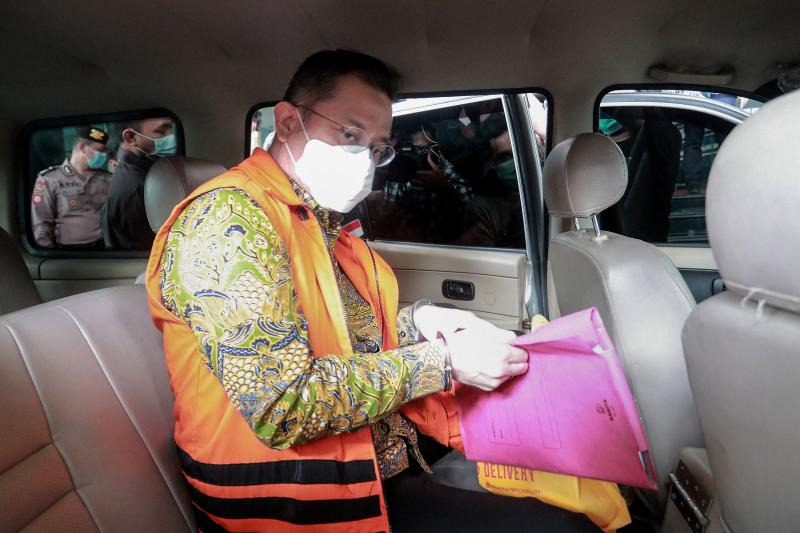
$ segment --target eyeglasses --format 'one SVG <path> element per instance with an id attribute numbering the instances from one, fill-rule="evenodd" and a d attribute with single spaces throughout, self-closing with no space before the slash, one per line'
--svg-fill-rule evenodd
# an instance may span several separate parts
<path id="1" fill-rule="evenodd" d="M 299 104 L 294 104 L 295 107 L 302 108 L 334 124 L 340 128 L 338 134 L 339 145 L 344 149 L 352 153 L 358 153 L 369 148 L 373 160 L 376 167 L 382 167 L 387 165 L 395 158 L 395 150 L 390 144 L 377 144 L 369 145 L 369 135 L 363 129 L 353 126 L 345 126 L 336 121 L 317 112 L 309 107 Z"/>

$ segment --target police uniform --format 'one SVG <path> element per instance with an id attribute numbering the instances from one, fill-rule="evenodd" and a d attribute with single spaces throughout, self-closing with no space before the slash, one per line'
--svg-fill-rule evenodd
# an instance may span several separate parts
<path id="1" fill-rule="evenodd" d="M 66 159 L 62 164 L 50 167 L 40 172 L 35 182 L 31 200 L 31 214 L 34 240 L 39 246 L 51 248 L 56 247 L 84 247 L 97 246 L 102 240 L 99 211 L 107 199 L 111 179 L 111 175 L 104 170 L 91 169 L 85 174 L 78 173 Z M 108 134 L 96 128 L 86 128 L 78 133 L 79 137 L 105 145 L 108 140 Z"/>

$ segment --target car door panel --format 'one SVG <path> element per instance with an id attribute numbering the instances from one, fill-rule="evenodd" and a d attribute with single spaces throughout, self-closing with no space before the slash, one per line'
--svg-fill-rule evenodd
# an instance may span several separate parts
<path id="1" fill-rule="evenodd" d="M 129 279 L 64 279 L 42 280 L 33 280 L 43 301 L 46 302 L 85 292 L 121 285 L 133 285 L 135 278 Z"/>
<path id="2" fill-rule="evenodd" d="M 711 249 L 706 247 L 691 247 L 659 246 L 660 250 L 667 255 L 682 275 L 697 302 L 703 301 L 722 289 L 722 278 L 718 271 Z"/>
<path id="3" fill-rule="evenodd" d="M 694 297 L 697 302 L 702 301 L 724 290 L 724 284 L 718 272 L 714 271 L 687 269 L 679 269 L 682 275 Z"/>
<path id="4" fill-rule="evenodd" d="M 705 247 L 658 246 L 661 251 L 670 258 L 677 268 L 682 269 L 688 269 L 712 271 L 718 271 L 717 266 L 711 248 Z"/>
<path id="5" fill-rule="evenodd" d="M 118 285 L 133 284 L 137 276 L 145 271 L 147 258 L 110 259 L 90 258 L 42 258 L 26 255 L 26 262 L 42 299 L 48 301 L 80 293 Z"/>
<path id="6" fill-rule="evenodd" d="M 524 318 L 527 263 L 525 253 L 521 251 L 503 251 L 447 246 L 431 246 L 378 241 L 369 243 L 393 268 L 398 280 L 401 306 L 409 305 L 420 299 L 429 299 L 438 304 L 444 304 L 471 311 L 497 325 L 509 329 L 520 329 Z M 443 293 L 443 283 L 448 280 L 468 282 L 474 284 L 474 298 L 470 300 L 448 298 Z"/>

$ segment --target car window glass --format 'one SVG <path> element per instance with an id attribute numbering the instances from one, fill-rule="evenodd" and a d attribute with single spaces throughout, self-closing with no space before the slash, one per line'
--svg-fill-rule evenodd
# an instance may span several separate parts
<path id="1" fill-rule="evenodd" d="M 249 129 L 250 135 L 247 141 L 247 155 L 251 154 L 257 147 L 267 149 L 272 141 L 272 134 L 275 128 L 274 123 L 274 114 L 273 112 L 274 106 L 264 106 L 252 112 L 249 123 Z"/>
<path id="2" fill-rule="evenodd" d="M 26 229 L 27 242 L 32 250 L 60 251 L 149 250 L 154 236 L 144 211 L 143 185 L 146 172 L 156 159 L 178 153 L 183 143 L 173 118 L 163 116 L 117 121 L 98 121 L 51 127 L 39 127 L 35 124 L 29 127 L 27 161 L 23 191 L 25 208 L 23 225 Z"/>
<path id="3" fill-rule="evenodd" d="M 547 98 L 543 95 L 534 93 L 527 93 L 525 97 L 528 107 L 528 116 L 537 146 L 538 154 L 538 159 L 542 168 L 545 159 L 547 148 L 547 141 L 549 102 Z"/>
<path id="4" fill-rule="evenodd" d="M 397 155 L 391 164 L 376 171 L 373 190 L 364 203 L 371 238 L 405 242 L 505 248 L 524 248 L 525 244 L 517 172 L 502 96 L 498 95 L 460 97 L 412 98 L 395 103 L 392 140 Z"/>
<path id="5" fill-rule="evenodd" d="M 602 229 L 655 243 L 707 245 L 708 241 L 705 220 L 705 194 L 710 168 L 719 147 L 731 130 L 758 110 L 764 102 L 754 99 L 721 92 L 670 89 L 666 90 L 625 90 L 611 91 L 602 98 L 598 112 L 597 130 L 615 141 L 627 159 L 628 171 L 628 186 L 622 200 L 601 214 Z"/>

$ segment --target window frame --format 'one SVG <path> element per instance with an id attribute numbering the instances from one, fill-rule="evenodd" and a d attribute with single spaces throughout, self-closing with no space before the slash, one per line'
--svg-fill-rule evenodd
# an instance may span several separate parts
<path id="1" fill-rule="evenodd" d="M 624 83 L 609 85 L 598 93 L 593 104 L 592 129 L 593 133 L 600 133 L 599 126 L 600 111 L 602 101 L 610 92 L 622 90 L 645 91 L 654 91 L 677 90 L 722 93 L 733 96 L 746 98 L 759 101 L 763 104 L 767 103 L 771 98 L 766 97 L 744 90 L 718 86 L 675 83 Z M 707 249 L 711 247 L 710 242 L 702 243 L 688 243 L 650 242 L 653 246 L 669 248 L 690 248 Z M 691 109 L 681 107 L 677 106 L 664 106 L 690 110 L 698 112 L 705 112 L 709 115 L 725 120 L 729 120 L 727 117 L 698 108 Z"/>
<path id="2" fill-rule="evenodd" d="M 251 153 L 249 144 L 250 140 L 251 127 L 252 119 L 256 112 L 266 107 L 273 107 L 283 100 L 272 100 L 256 104 L 249 108 L 246 114 L 244 128 L 244 141 L 243 154 L 244 158 L 250 157 Z"/>
<path id="3" fill-rule="evenodd" d="M 544 96 L 548 103 L 545 153 L 549 154 L 552 147 L 553 119 L 553 97 L 549 91 L 540 87 L 518 87 L 516 88 L 494 89 L 470 89 L 466 90 L 417 92 L 404 92 L 398 93 L 398 99 L 443 97 L 454 96 L 476 96 L 488 94 L 497 94 L 502 96 L 520 94 L 535 93 Z M 244 124 L 244 139 L 243 154 L 245 158 L 250 156 L 249 145 L 250 130 L 252 119 L 256 111 L 266 107 L 273 107 L 282 100 L 268 100 L 251 106 L 246 113 Z"/>
<path id="4" fill-rule="evenodd" d="M 71 127 L 108 122 L 121 122 L 166 116 L 173 120 L 177 144 L 176 155 L 185 156 L 185 131 L 179 116 L 165 108 L 150 108 L 145 109 L 107 113 L 101 113 L 38 119 L 25 124 L 18 135 L 17 168 L 15 184 L 16 188 L 20 240 L 24 250 L 32 256 L 45 259 L 62 258 L 123 259 L 137 259 L 149 257 L 149 251 L 139 250 L 92 250 L 50 249 L 39 247 L 33 239 L 30 217 L 30 194 L 28 181 L 33 176 L 27 176 L 30 152 L 30 144 L 33 134 L 39 130 Z"/>

